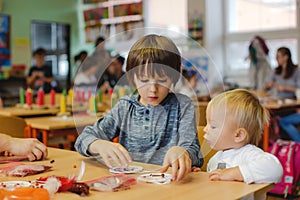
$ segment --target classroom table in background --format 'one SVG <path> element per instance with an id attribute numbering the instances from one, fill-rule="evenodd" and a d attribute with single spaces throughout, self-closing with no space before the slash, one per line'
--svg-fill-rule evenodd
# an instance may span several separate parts
<path id="1" fill-rule="evenodd" d="M 0 115 L 10 116 L 21 117 L 26 117 L 39 116 L 52 115 L 56 115 L 59 111 L 60 110 L 56 108 L 38 109 L 28 109 L 17 107 L 6 107 L 4 108 L 0 108 Z"/>
<path id="2" fill-rule="evenodd" d="M 14 106 L 16 107 L 10 107 L 0 108 L 0 115 L 10 116 L 21 117 L 28 117 L 56 115 L 60 112 L 59 106 L 57 106 L 53 108 L 49 107 L 43 108 L 34 108 L 28 109 L 20 107 Z M 89 105 L 78 105 L 74 106 L 70 105 L 67 108 L 67 112 L 73 113 L 84 112 L 88 111 L 89 107 Z M 98 107 L 97 105 L 98 112 L 107 112 L 110 108 L 110 106 L 106 104 L 98 103 Z"/>
<path id="3" fill-rule="evenodd" d="M 68 105 L 67 107 L 67 111 L 72 113 L 85 112 L 90 109 L 88 104 L 83 105 L 85 104 L 81 104 L 79 105 Z M 111 107 L 107 104 L 102 103 L 98 103 L 97 106 L 97 111 L 100 112 L 105 112 L 109 111 Z"/>
<path id="4" fill-rule="evenodd" d="M 291 113 L 296 111 L 296 109 L 300 108 L 300 102 L 299 100 L 283 99 L 276 99 L 278 100 L 274 100 L 264 101 L 263 104 L 269 111 L 271 119 L 273 117 L 280 116 L 284 113 Z M 269 126 L 265 126 L 263 136 L 263 149 L 264 151 L 268 151 L 269 146 L 270 132 L 270 124 Z"/>
<path id="5" fill-rule="evenodd" d="M 180 182 L 171 182 L 170 184 L 160 185 L 145 183 L 138 183 L 127 190 L 115 192 L 104 192 L 90 191 L 89 197 L 81 197 L 76 194 L 68 192 L 57 193 L 53 196 L 53 200 L 72 200 L 105 199 L 114 200 L 125 199 L 138 200 L 157 199 L 164 200 L 201 199 L 218 200 L 222 199 L 226 200 L 239 199 L 253 193 L 256 196 L 266 192 L 272 188 L 274 184 L 247 184 L 242 182 L 224 181 L 209 181 L 207 172 L 194 172 L 189 174 Z M 37 161 L 33 164 L 53 165 L 52 170 L 44 173 L 26 177 L 0 177 L 0 182 L 10 180 L 21 180 L 25 181 L 34 180 L 40 177 L 44 177 L 52 175 L 61 176 L 67 176 L 78 172 L 80 166 L 82 161 L 85 161 L 86 169 L 82 181 L 90 180 L 104 176 L 111 175 L 106 167 L 98 162 L 94 159 L 81 156 L 77 152 L 52 148 L 48 148 L 48 159 L 43 161 Z M 146 170 L 155 170 L 160 166 L 133 162 L 132 165 L 140 165 Z M 142 173 L 129 175 L 136 177 Z M 50 164 L 51 160 L 55 161 L 51 164 Z"/>
<path id="6" fill-rule="evenodd" d="M 91 125 L 98 120 L 97 119 L 104 115 L 104 113 L 100 113 L 96 115 L 80 114 L 81 115 L 66 116 L 54 116 L 44 117 L 28 118 L 24 118 L 27 125 L 25 129 L 25 137 L 32 138 L 38 138 L 40 132 L 42 137 L 41 136 L 42 142 L 46 145 L 48 145 L 48 138 L 52 138 L 62 136 L 70 136 L 75 139 L 76 139 L 78 135 L 78 131 L 80 131 L 87 125 Z"/>

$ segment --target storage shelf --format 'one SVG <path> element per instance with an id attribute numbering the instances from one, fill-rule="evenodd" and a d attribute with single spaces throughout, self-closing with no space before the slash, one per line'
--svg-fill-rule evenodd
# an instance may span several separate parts
<path id="1" fill-rule="evenodd" d="M 106 19 L 102 19 L 101 22 L 101 23 L 106 25 L 109 24 L 114 24 L 126 22 L 139 21 L 140 21 L 144 18 L 140 15 L 133 15 L 131 16 L 123 16 L 111 18 Z"/>
<path id="2" fill-rule="evenodd" d="M 143 21 L 143 5 L 142 0 L 108 0 L 103 2 L 99 0 L 100 2 L 94 1 L 88 5 L 94 5 L 88 9 L 83 10 L 84 17 L 85 23 L 86 35 L 88 35 L 86 41 L 89 42 L 95 39 L 96 35 L 102 33 L 101 30 L 113 30 L 115 26 L 119 26 L 119 24 L 134 23 Z M 107 28 L 108 27 L 113 27 L 113 29 Z"/>

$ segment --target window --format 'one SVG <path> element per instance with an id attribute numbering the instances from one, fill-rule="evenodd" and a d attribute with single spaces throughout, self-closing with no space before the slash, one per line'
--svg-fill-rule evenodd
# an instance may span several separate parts
<path id="1" fill-rule="evenodd" d="M 55 78 L 59 83 L 61 87 L 65 88 L 69 86 L 70 82 L 70 25 L 66 24 L 56 23 L 52 22 L 46 23 L 48 22 L 43 22 L 33 21 L 31 25 L 31 46 L 32 52 L 41 46 L 47 50 L 46 63 L 52 67 L 53 74 Z"/>
<path id="2" fill-rule="evenodd" d="M 291 28 L 296 28 L 297 26 L 296 0 L 228 0 L 229 9 L 230 9 L 228 17 L 229 17 L 229 21 L 228 32 L 238 32 L 270 30 L 284 29 Z"/>
<path id="3" fill-rule="evenodd" d="M 248 47 L 252 39 L 256 34 L 264 38 L 270 51 L 269 54 L 269 61 L 273 69 L 277 65 L 275 57 L 277 48 L 284 46 L 290 48 L 292 54 L 292 58 L 295 63 L 298 63 L 298 49 L 300 37 L 298 32 L 299 22 L 297 11 L 300 8 L 297 8 L 297 0 L 225 0 L 225 32 L 225 75 L 228 79 L 233 73 L 239 77 L 247 77 L 250 61 L 246 59 L 248 55 Z"/>

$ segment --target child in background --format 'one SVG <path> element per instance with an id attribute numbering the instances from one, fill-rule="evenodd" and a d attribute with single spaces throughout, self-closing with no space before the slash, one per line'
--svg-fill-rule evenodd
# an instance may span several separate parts
<path id="1" fill-rule="evenodd" d="M 214 150 L 219 150 L 209 161 L 207 167 L 207 171 L 210 172 L 209 179 L 211 180 L 240 181 L 248 183 L 275 183 L 280 181 L 283 171 L 281 164 L 275 156 L 262 150 L 256 146 L 261 138 L 264 127 L 268 122 L 269 117 L 267 111 L 260 103 L 257 97 L 249 91 L 241 89 L 238 89 L 222 93 L 212 99 L 208 105 L 206 114 L 207 118 L 207 124 L 204 130 L 206 134 L 203 136 Z"/>
<path id="2" fill-rule="evenodd" d="M 74 85 L 77 86 L 87 85 L 92 86 L 96 86 L 97 84 L 97 79 L 96 75 L 95 75 L 98 69 L 97 60 L 93 57 L 87 57 L 80 67 L 80 72 L 75 76 Z"/>
<path id="3" fill-rule="evenodd" d="M 167 37 L 155 35 L 147 35 L 138 40 L 132 47 L 128 55 L 126 66 L 127 75 L 130 82 L 137 90 L 137 94 L 121 98 L 118 102 L 104 117 L 100 119 L 92 126 L 87 126 L 79 136 L 76 141 L 75 147 L 79 153 L 85 156 L 101 156 L 108 167 L 112 167 L 115 164 L 119 166 L 126 166 L 133 160 L 139 162 L 155 164 L 163 166 L 161 172 L 165 172 L 171 164 L 172 168 L 172 179 L 178 181 L 191 171 L 192 166 L 200 167 L 203 163 L 203 158 L 201 153 L 198 139 L 195 119 L 194 106 L 191 100 L 184 95 L 171 93 L 169 88 L 176 83 L 179 78 L 181 66 L 181 56 L 175 44 Z M 119 143 L 115 143 L 111 142 L 115 137 L 119 137 Z"/>
<path id="4" fill-rule="evenodd" d="M 46 54 L 46 50 L 43 48 L 39 48 L 33 52 L 33 56 L 35 63 L 35 65 L 30 68 L 26 81 L 28 86 L 35 90 L 36 91 L 38 91 L 42 86 L 45 93 L 49 93 L 52 88 L 52 84 L 55 83 L 54 80 L 52 70 L 52 66 L 47 65 L 45 60 Z"/>
<path id="5" fill-rule="evenodd" d="M 192 99 L 196 99 L 197 97 L 197 88 L 196 90 L 198 78 L 197 71 L 193 70 L 191 70 L 183 69 L 182 71 L 183 81 L 182 79 L 183 85 L 179 88 L 178 93 L 184 94 L 188 96 Z"/>

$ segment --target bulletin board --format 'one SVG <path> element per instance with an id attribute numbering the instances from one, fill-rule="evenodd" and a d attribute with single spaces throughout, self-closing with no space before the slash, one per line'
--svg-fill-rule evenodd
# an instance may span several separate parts
<path id="1" fill-rule="evenodd" d="M 3 66 L 10 66 L 11 64 L 11 58 L 10 41 L 10 15 L 0 14 L 0 67 Z"/>

